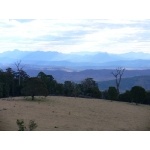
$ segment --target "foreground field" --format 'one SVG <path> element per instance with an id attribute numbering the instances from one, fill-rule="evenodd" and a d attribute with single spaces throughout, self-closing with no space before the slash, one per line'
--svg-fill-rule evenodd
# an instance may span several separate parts
<path id="1" fill-rule="evenodd" d="M 19 98 L 0 99 L 0 130 L 13 131 L 17 131 L 18 129 L 16 122 L 17 119 L 23 119 L 26 124 L 28 124 L 30 120 L 34 120 L 38 126 L 35 130 L 42 131 L 80 131 L 87 130 L 94 131 L 116 131 L 120 130 L 121 131 L 126 130 L 130 131 L 137 130 L 135 131 L 146 130 L 150 130 L 150 106 L 142 105 L 138 105 L 121 102 L 93 99 L 74 98 L 66 97 L 62 97 L 50 96 L 45 99 L 38 97 L 37 101 L 24 100 L 26 99 L 17 97 Z"/>

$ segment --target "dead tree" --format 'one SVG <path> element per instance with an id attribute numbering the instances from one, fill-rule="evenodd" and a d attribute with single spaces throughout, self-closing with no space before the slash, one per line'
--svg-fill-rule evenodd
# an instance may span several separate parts
<path id="1" fill-rule="evenodd" d="M 123 74 L 125 70 L 125 68 L 118 67 L 115 72 L 112 72 L 112 73 L 115 78 L 116 84 L 116 88 L 119 96 L 120 91 L 119 90 L 122 77 Z"/>
<path id="2" fill-rule="evenodd" d="M 19 62 L 18 60 L 15 64 L 15 65 L 17 68 L 17 69 L 19 76 L 19 87 L 20 85 L 20 80 L 21 72 L 24 67 L 23 65 L 21 68 L 21 59 Z"/>

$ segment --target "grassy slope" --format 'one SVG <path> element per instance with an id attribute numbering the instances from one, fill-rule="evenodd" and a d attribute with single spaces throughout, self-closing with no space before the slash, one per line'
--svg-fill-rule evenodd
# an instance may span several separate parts
<path id="1" fill-rule="evenodd" d="M 121 102 L 114 102 L 116 101 L 111 102 L 106 100 L 90 99 L 75 98 L 65 97 L 47 97 L 46 99 L 42 99 L 42 101 L 28 101 L 23 98 L 19 98 L 11 99 L 0 100 L 0 126 L 1 130 L 18 130 L 16 123 L 16 119 L 23 119 L 27 125 L 30 119 L 35 120 L 38 126 L 36 130 L 43 131 L 49 131 L 58 130 L 65 131 L 69 130 L 71 131 L 76 130 L 74 131 L 81 130 L 92 130 L 99 131 L 106 130 L 104 131 L 117 130 L 150 130 L 150 106 L 142 105 L 138 105 Z"/>

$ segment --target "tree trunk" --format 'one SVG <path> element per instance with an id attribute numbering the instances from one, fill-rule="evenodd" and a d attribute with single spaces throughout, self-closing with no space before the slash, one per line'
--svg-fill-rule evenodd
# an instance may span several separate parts
<path id="1" fill-rule="evenodd" d="M 32 94 L 32 100 L 34 100 L 34 94 Z"/>

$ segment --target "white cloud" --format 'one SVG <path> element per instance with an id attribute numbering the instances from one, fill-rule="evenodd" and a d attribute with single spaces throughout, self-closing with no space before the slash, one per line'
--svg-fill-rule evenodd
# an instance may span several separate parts
<path id="1" fill-rule="evenodd" d="M 138 51 L 149 52 L 150 42 L 150 27 L 148 26 L 150 22 L 149 20 L 128 20 L 124 19 L 118 20 L 114 19 L 106 20 L 100 20 L 72 19 L 73 20 L 68 19 L 54 20 L 50 19 L 48 20 L 29 20 L 25 21 L 17 20 L 0 20 L 0 43 L 1 41 L 0 50 L 1 52 L 4 51 L 16 49 L 25 50 L 33 50 L 56 51 L 65 52 L 94 51 L 104 51 L 112 53 L 120 53 L 132 51 Z"/>

